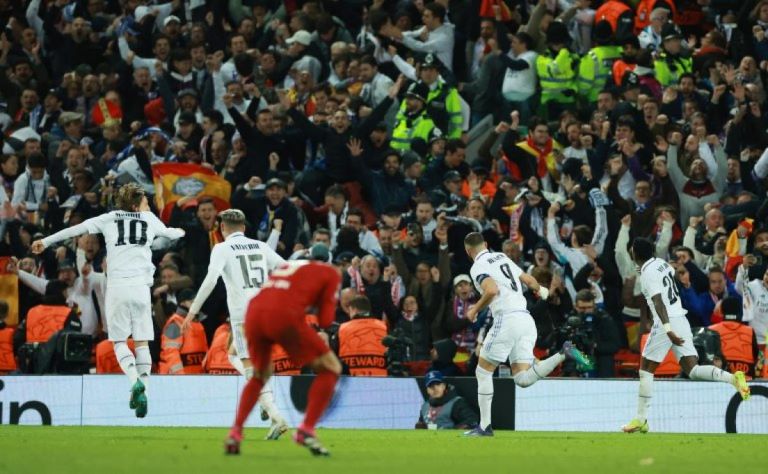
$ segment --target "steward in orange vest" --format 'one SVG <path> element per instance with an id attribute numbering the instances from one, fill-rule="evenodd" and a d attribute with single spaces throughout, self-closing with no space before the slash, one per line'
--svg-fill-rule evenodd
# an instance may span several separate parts
<path id="1" fill-rule="evenodd" d="M 8 315 L 9 309 L 9 305 L 4 301 L 0 301 L 0 374 L 6 374 L 16 370 L 17 368 L 15 353 L 13 346 L 13 338 L 15 330 L 16 329 L 6 326 L 5 321 Z"/>
<path id="2" fill-rule="evenodd" d="M 274 344 L 272 350 L 271 358 L 273 363 L 273 373 L 276 375 L 300 375 L 302 367 L 295 365 L 285 350 L 278 344 Z M 317 316 L 308 313 L 305 318 L 308 325 L 318 330 L 319 326 Z"/>
<path id="3" fill-rule="evenodd" d="M 41 344 L 47 342 L 53 334 L 67 327 L 79 331 L 80 325 L 78 308 L 69 308 L 66 297 L 67 284 L 59 280 L 53 280 L 48 282 L 42 304 L 32 307 L 28 312 L 26 318 L 19 327 L 16 336 L 16 345 L 27 343 L 36 343 Z"/>
<path id="4" fill-rule="evenodd" d="M 104 340 L 96 345 L 96 373 L 101 374 L 122 374 L 123 372 L 118 362 L 114 352 L 114 345 L 112 341 Z M 126 342 L 131 351 L 135 353 L 135 345 L 133 339 L 129 338 Z"/>
<path id="5" fill-rule="evenodd" d="M 722 353 L 726 360 L 729 372 L 743 371 L 750 378 L 756 376 L 755 369 L 759 350 L 757 344 L 756 335 L 753 328 L 742 323 L 742 306 L 738 299 L 729 297 L 722 300 L 721 306 L 724 321 L 708 327 L 720 334 Z"/>
<path id="6" fill-rule="evenodd" d="M 203 360 L 208 350 L 208 345 L 203 325 L 198 320 L 191 323 L 188 331 L 182 331 L 182 327 L 189 308 L 194 299 L 194 291 L 186 289 L 177 293 L 178 305 L 176 312 L 167 320 L 161 336 L 161 350 L 159 368 L 159 374 L 198 374 L 203 373 Z"/>
<path id="7" fill-rule="evenodd" d="M 634 16 L 634 12 L 631 7 L 622 1 L 618 0 L 608 0 L 599 7 L 596 11 L 594 21 L 595 24 L 603 20 L 608 22 L 611 26 L 612 31 L 616 40 L 620 42 L 633 35 L 635 23 Z"/>
<path id="8" fill-rule="evenodd" d="M 215 332 L 212 340 L 210 348 L 203 361 L 202 365 L 204 373 L 215 374 L 225 374 L 238 375 L 238 371 L 233 367 L 229 360 L 229 348 L 231 344 L 231 327 L 229 322 L 225 322 L 218 327 Z"/>
<path id="9" fill-rule="evenodd" d="M 366 296 L 357 296 L 352 299 L 349 304 L 351 320 L 340 325 L 337 336 L 338 352 L 339 357 L 349 371 L 350 375 L 357 376 L 387 376 L 387 366 L 385 354 L 386 349 L 381 340 L 387 335 L 387 327 L 383 321 L 370 315 L 371 307 L 370 302 Z"/>

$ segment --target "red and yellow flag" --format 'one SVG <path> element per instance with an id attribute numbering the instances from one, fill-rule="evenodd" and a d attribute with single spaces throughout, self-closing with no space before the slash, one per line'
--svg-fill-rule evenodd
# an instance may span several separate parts
<path id="1" fill-rule="evenodd" d="M 10 262 L 10 257 L 0 257 L 0 301 L 5 301 L 9 306 L 9 314 L 5 321 L 8 326 L 15 326 L 18 324 L 19 316 L 18 277 L 16 274 L 6 271 Z"/>
<path id="2" fill-rule="evenodd" d="M 176 202 L 183 197 L 190 196 L 197 198 L 208 197 L 212 198 L 218 211 L 230 208 L 231 185 L 227 180 L 221 177 L 212 170 L 199 165 L 186 163 L 158 163 L 152 165 L 156 204 L 162 220 L 167 223 L 169 221 L 172 209 Z"/>

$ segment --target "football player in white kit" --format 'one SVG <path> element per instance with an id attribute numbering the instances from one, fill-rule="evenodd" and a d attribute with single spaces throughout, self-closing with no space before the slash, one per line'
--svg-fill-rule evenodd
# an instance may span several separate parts
<path id="1" fill-rule="evenodd" d="M 636 238 L 633 242 L 631 251 L 634 260 L 640 271 L 640 280 L 641 290 L 652 313 L 654 322 L 642 355 L 639 376 L 638 408 L 636 417 L 622 427 L 623 431 L 629 433 L 639 432 L 648 433 L 647 411 L 651 401 L 653 377 L 655 370 L 671 349 L 682 368 L 691 380 L 708 381 L 717 381 L 732 384 L 746 401 L 750 395 L 750 389 L 746 382 L 744 373 L 740 371 L 733 374 L 713 366 L 698 365 L 698 355 L 692 341 L 693 337 L 686 315 L 687 311 L 682 306 L 679 291 L 676 285 L 674 269 L 664 260 L 654 257 L 655 244 L 646 238 Z"/>
<path id="2" fill-rule="evenodd" d="M 215 286 L 219 276 L 223 279 L 226 289 L 235 354 L 229 354 L 230 361 L 237 370 L 249 380 L 253 375 L 253 369 L 249 357 L 248 346 L 244 334 L 244 318 L 249 301 L 257 294 L 271 272 L 286 261 L 264 242 L 248 238 L 244 235 L 246 218 L 242 211 L 235 209 L 228 209 L 218 215 L 221 231 L 225 240 L 215 245 L 212 250 L 207 275 L 202 283 L 186 317 L 183 326 L 184 331 L 194 319 Z M 288 426 L 275 405 L 270 384 L 266 385 L 260 395 L 259 402 L 273 422 L 266 438 L 275 440 L 288 430 Z"/>
<path id="3" fill-rule="evenodd" d="M 122 186 L 118 191 L 116 199 L 116 210 L 90 219 L 32 243 L 32 251 L 39 254 L 51 244 L 87 233 L 104 235 L 107 252 L 107 285 L 105 307 L 109 341 L 113 341 L 115 354 L 120 366 L 129 378 L 132 386 L 129 406 L 140 419 L 146 416 L 148 409 L 146 391 L 152 362 L 147 342 L 154 339 L 151 297 L 150 289 L 154 282 L 153 277 L 155 270 L 152 260 L 151 245 L 156 236 L 177 240 L 185 235 L 184 230 L 166 227 L 151 211 L 143 188 L 133 182 Z M 131 335 L 135 343 L 135 356 L 125 342 Z"/>
<path id="4" fill-rule="evenodd" d="M 497 366 L 504 361 L 509 361 L 513 378 L 517 386 L 524 388 L 545 377 L 568 357 L 573 359 L 588 371 L 593 364 L 569 342 L 565 342 L 561 351 L 542 361 L 536 363 L 533 351 L 537 336 L 535 323 L 527 308 L 527 302 L 523 294 L 523 283 L 545 301 L 549 294 L 548 289 L 539 285 L 535 278 L 525 273 L 503 253 L 489 251 L 481 233 L 473 232 L 466 236 L 464 242 L 466 252 L 473 261 L 470 273 L 472 279 L 482 296 L 477 303 L 467 310 L 467 318 L 473 322 L 481 310 L 490 305 L 493 318 L 493 325 L 483 341 L 476 370 L 478 385 L 478 402 L 480 410 L 480 425 L 464 434 L 468 436 L 493 436 L 491 425 L 491 410 L 493 395 L 493 374 Z"/>

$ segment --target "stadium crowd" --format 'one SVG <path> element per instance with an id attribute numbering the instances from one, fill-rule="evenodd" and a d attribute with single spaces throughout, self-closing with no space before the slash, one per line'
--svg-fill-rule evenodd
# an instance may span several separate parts
<path id="1" fill-rule="evenodd" d="M 169 224 L 187 231 L 178 243 L 155 242 L 156 284 L 153 288 L 156 339 L 152 348 L 160 373 L 228 373 L 226 292 L 221 282 L 203 307 L 200 325 L 184 333 L 180 325 L 208 268 L 211 247 L 221 240 L 216 214 L 229 206 L 245 211 L 249 235 L 268 242 L 285 259 L 302 258 L 314 243 L 325 243 L 344 276 L 336 324 L 325 333 L 351 375 L 380 375 L 439 370 L 445 375 L 462 375 L 471 365 L 492 316 L 486 312 L 473 323 L 464 314 L 477 299 L 462 241 L 467 232 L 481 231 L 492 249 L 502 251 L 552 292 L 547 302 L 527 294 L 539 334 L 537 350 L 541 356 L 571 338 L 598 362 L 592 377 L 630 374 L 651 321 L 627 247 L 633 236 L 655 240 L 657 256 L 674 264 L 681 299 L 705 356 L 761 376 L 768 319 L 768 99 L 768 1 L 764 0 L 412 0 L 172 0 L 0 0 L 0 119 L 3 147 L 0 163 L 0 372 L 49 372 L 92 363 L 61 351 L 60 337 L 74 331 L 87 349 L 93 344 L 98 371 L 118 371 L 104 321 L 104 244 L 99 235 L 86 235 L 36 257 L 29 250 L 31 241 L 110 210 L 117 187 L 135 181 L 156 198 L 152 207 Z M 299 373 L 283 353 L 274 353 L 277 374 Z M 566 364 L 563 375 L 578 373 Z"/>

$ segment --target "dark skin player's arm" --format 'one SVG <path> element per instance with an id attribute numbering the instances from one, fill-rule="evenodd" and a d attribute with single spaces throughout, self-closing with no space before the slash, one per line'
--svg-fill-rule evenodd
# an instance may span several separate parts
<path id="1" fill-rule="evenodd" d="M 669 318 L 666 307 L 663 302 L 661 294 L 657 294 L 652 297 L 652 301 L 653 301 L 656 312 L 661 320 L 663 324 L 669 324 Z M 678 346 L 683 346 L 684 340 L 678 336 L 672 331 L 668 331 L 667 334 L 672 343 Z"/>

